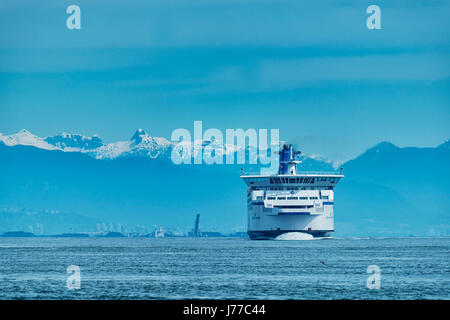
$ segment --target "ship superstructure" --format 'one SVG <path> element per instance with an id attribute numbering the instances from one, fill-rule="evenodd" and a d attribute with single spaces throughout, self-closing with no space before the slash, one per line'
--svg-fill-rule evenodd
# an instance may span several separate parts
<path id="1" fill-rule="evenodd" d="M 273 175 L 247 174 L 243 173 L 241 177 L 247 185 L 248 225 L 248 234 L 251 239 L 273 239 L 284 233 L 293 232 L 301 232 L 310 234 L 315 237 L 328 237 L 334 230 L 334 188 L 343 176 L 342 168 L 339 172 L 297 172 L 297 164 L 302 161 L 295 160 L 300 152 L 295 150 L 291 145 L 284 145 L 279 154 L 280 160 L 278 174 Z"/>

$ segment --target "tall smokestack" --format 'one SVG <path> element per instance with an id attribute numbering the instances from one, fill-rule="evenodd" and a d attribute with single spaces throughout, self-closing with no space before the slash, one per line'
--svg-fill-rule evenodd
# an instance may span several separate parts
<path id="1" fill-rule="evenodd" d="M 201 236 L 200 231 L 199 224 L 200 218 L 200 214 L 197 214 L 196 217 L 194 228 L 193 236 L 196 237 L 197 237 Z"/>

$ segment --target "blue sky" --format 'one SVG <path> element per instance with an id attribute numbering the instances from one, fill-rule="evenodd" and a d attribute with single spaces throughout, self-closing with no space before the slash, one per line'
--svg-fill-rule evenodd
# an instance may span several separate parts
<path id="1" fill-rule="evenodd" d="M 281 139 L 292 141 L 308 154 L 321 154 L 335 160 L 344 160 L 354 157 L 377 142 L 388 140 L 400 146 L 434 146 L 450 138 L 450 37 L 450 1 L 331 1 L 247 0 L 135 1 L 90 0 L 74 1 L 37 1 L 7 0 L 0 2 L 0 133 L 11 134 L 23 128 L 41 136 L 53 135 L 63 131 L 98 135 L 108 142 L 130 138 L 136 128 L 146 128 L 151 135 L 170 137 L 172 130 L 181 127 L 192 128 L 194 120 L 203 120 L 204 128 L 280 128 Z M 82 14 L 82 30 L 66 29 L 66 7 L 71 4 L 79 4 Z M 381 7 L 382 30 L 366 29 L 366 9 L 372 3 Z"/>

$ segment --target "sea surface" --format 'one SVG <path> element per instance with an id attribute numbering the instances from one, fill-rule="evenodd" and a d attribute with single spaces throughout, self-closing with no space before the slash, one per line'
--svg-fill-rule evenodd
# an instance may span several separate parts
<path id="1" fill-rule="evenodd" d="M 450 299 L 450 238 L 359 238 L 281 241 L 254 241 L 236 238 L 0 238 L 0 299 Z M 69 290 L 66 285 L 69 275 L 66 268 L 72 265 L 80 266 L 80 289 Z M 380 271 L 380 289 L 367 289 L 367 268 L 372 265 L 378 266 Z"/>

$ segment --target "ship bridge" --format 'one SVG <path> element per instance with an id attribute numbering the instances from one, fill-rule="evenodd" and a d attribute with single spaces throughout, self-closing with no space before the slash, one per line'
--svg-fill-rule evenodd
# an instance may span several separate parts
<path id="1" fill-rule="evenodd" d="M 263 187 L 279 185 L 280 186 L 288 186 L 293 185 L 309 187 L 335 186 L 344 175 L 340 172 L 316 172 L 312 171 L 310 172 L 303 172 L 293 175 L 260 175 L 256 173 L 244 173 L 240 176 L 249 187 L 254 187 L 258 186 Z"/>
<path id="2" fill-rule="evenodd" d="M 296 159 L 296 156 L 302 152 L 296 150 L 290 145 L 284 145 L 281 151 L 279 152 L 280 158 L 278 174 L 274 175 L 263 175 L 256 173 L 247 173 L 241 172 L 241 177 L 249 187 L 254 186 L 286 185 L 297 184 L 295 185 L 316 186 L 333 186 L 339 182 L 340 178 L 344 177 L 342 168 L 338 171 L 327 172 L 321 171 L 297 171 L 297 164 L 302 162 Z"/>

